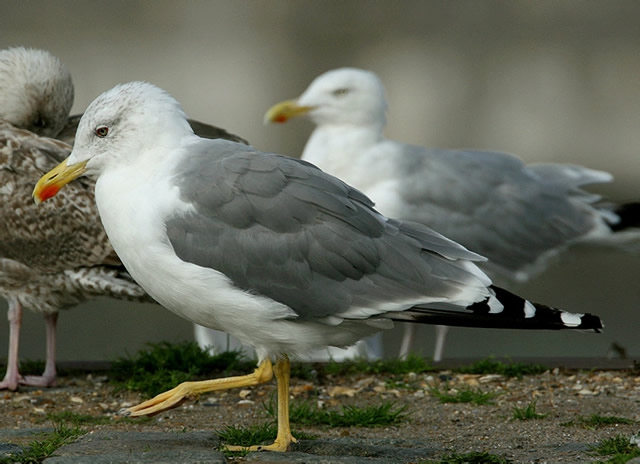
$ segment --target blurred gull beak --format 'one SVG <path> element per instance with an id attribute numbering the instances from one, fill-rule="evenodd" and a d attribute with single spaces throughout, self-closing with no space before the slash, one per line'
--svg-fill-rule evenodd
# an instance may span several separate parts
<path id="1" fill-rule="evenodd" d="M 264 123 L 284 123 L 292 118 L 304 115 L 315 108 L 314 106 L 300 106 L 297 104 L 297 100 L 288 100 L 281 102 L 274 105 L 267 111 L 264 117 Z"/>

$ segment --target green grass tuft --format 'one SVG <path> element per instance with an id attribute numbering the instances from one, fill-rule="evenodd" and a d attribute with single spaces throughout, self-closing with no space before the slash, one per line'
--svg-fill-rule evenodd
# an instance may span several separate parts
<path id="1" fill-rule="evenodd" d="M 321 409 L 310 401 L 290 403 L 290 419 L 291 423 L 310 426 L 327 425 L 333 427 L 376 427 L 392 425 L 405 420 L 408 415 L 406 411 L 407 406 L 396 407 L 393 402 L 384 402 L 380 405 L 362 407 L 350 405 L 342 406 L 340 411 Z M 264 406 L 268 414 L 275 418 L 276 412 L 276 406 L 272 400 Z"/>
<path id="2" fill-rule="evenodd" d="M 242 427 L 228 426 L 223 429 L 214 431 L 218 436 L 226 445 L 249 446 L 271 442 L 276 439 L 277 431 L 277 425 L 273 422 L 266 422 L 268 423 L 259 424 L 246 427 Z"/>
<path id="3" fill-rule="evenodd" d="M 224 442 L 221 451 L 228 456 L 241 457 L 246 455 L 249 451 L 233 451 L 225 450 L 225 445 L 232 445 L 248 447 L 253 445 L 262 444 L 268 444 L 273 442 L 277 435 L 277 424 L 274 421 L 245 427 L 228 426 L 223 429 L 214 431 L 220 439 Z M 293 430 L 292 435 L 298 439 L 317 439 L 313 435 Z"/>
<path id="4" fill-rule="evenodd" d="M 521 378 L 526 375 L 532 375 L 541 374 L 549 369 L 543 365 L 518 362 L 514 363 L 503 363 L 492 358 L 488 358 L 477 362 L 469 366 L 459 368 L 457 371 L 461 373 L 484 375 L 493 374 L 498 374 L 507 377 L 512 377 Z"/>
<path id="5" fill-rule="evenodd" d="M 150 397 L 175 387 L 182 382 L 212 378 L 218 376 L 227 376 L 232 372 L 240 372 L 245 373 L 255 368 L 255 362 L 246 359 L 238 352 L 224 352 L 217 355 L 210 355 L 207 351 L 200 348 L 196 342 L 186 342 L 175 344 L 161 342 L 148 345 L 150 349 L 139 351 L 136 355 L 118 359 L 112 365 L 109 375 L 112 382 L 125 389 L 133 391 L 138 391 Z"/>
<path id="6" fill-rule="evenodd" d="M 640 449 L 637 445 L 631 444 L 629 438 L 619 435 L 618 435 L 612 438 L 604 440 L 597 446 L 592 447 L 591 450 L 594 454 L 602 456 L 607 456 L 614 455 L 606 462 L 614 464 L 624 463 L 635 457 L 640 457 Z"/>
<path id="7" fill-rule="evenodd" d="M 536 412 L 536 402 L 532 400 L 526 407 L 522 408 L 514 406 L 512 410 L 513 413 L 512 418 L 514 420 L 529 420 L 542 419 L 549 414 L 541 414 Z"/>
<path id="8" fill-rule="evenodd" d="M 432 396 L 436 397 L 442 403 L 472 403 L 478 405 L 483 405 L 492 404 L 492 399 L 496 397 L 496 394 L 489 392 L 484 392 L 480 389 L 473 389 L 469 387 L 458 390 L 456 393 L 448 393 L 445 391 L 441 391 L 438 387 L 433 387 L 429 389 Z"/>
<path id="9" fill-rule="evenodd" d="M 22 453 L 13 454 L 4 458 L 0 458 L 0 464 L 18 463 L 21 464 L 38 464 L 53 454 L 56 450 L 62 446 L 70 443 L 79 437 L 87 433 L 86 431 L 76 426 L 70 427 L 62 423 L 54 423 L 54 431 L 50 433 L 42 433 L 42 439 L 33 441 L 23 449 Z"/>

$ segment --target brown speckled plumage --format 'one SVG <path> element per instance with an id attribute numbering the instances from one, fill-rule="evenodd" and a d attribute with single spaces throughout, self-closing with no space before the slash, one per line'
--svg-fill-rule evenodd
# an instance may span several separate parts
<path id="1" fill-rule="evenodd" d="M 112 248 L 102 227 L 93 197 L 93 182 L 88 180 L 61 194 L 54 204 L 36 206 L 30 195 L 39 177 L 69 154 L 72 147 L 67 143 L 46 137 L 56 135 L 66 123 L 73 100 L 73 86 L 70 74 L 58 59 L 44 51 L 21 48 L 0 51 L 0 295 L 8 300 L 10 330 L 7 372 L 0 384 L 0 389 L 16 389 L 20 383 L 41 386 L 52 386 L 55 381 L 55 333 L 58 310 L 72 307 L 92 297 L 102 296 L 135 301 L 152 301 L 127 273 Z M 22 307 L 44 313 L 47 326 L 47 359 L 43 376 L 21 377 L 18 370 L 18 346 Z"/>
<path id="2" fill-rule="evenodd" d="M 73 86 L 70 74 L 59 60 L 46 51 L 21 48 L 0 50 L 0 295 L 9 301 L 10 340 L 7 372 L 0 384 L 0 389 L 16 389 L 19 383 L 50 387 L 55 381 L 55 330 L 58 311 L 72 307 L 88 299 L 99 296 L 145 302 L 153 301 L 131 278 L 113 250 L 100 221 L 93 194 L 94 182 L 89 179 L 74 183 L 47 203 L 36 206 L 31 197 L 34 186 L 41 176 L 69 155 L 81 115 L 68 117 L 73 101 Z M 38 377 L 20 377 L 18 370 L 18 340 L 22 307 L 44 313 L 47 326 L 47 361 L 44 374 Z M 189 121 L 194 131 L 202 137 L 227 139 L 243 143 L 248 142 L 222 129 L 195 121 Z"/>
<path id="3" fill-rule="evenodd" d="M 24 306 L 36 311 L 52 313 L 95 296 L 105 296 L 138 300 L 146 298 L 144 292 L 129 278 L 113 250 L 101 225 L 93 197 L 91 181 L 79 184 L 57 196 L 54 204 L 35 205 L 30 196 L 37 178 L 69 154 L 72 147 L 63 142 L 38 136 L 28 131 L 16 128 L 5 122 L 0 122 L 0 241 L 0 291 L 4 296 L 18 298 Z"/>

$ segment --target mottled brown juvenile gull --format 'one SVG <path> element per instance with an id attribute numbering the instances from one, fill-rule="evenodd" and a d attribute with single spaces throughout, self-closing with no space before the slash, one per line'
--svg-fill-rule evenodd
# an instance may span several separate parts
<path id="1" fill-rule="evenodd" d="M 609 173 L 572 165 L 555 164 L 527 165 L 513 155 L 473 150 L 438 150 L 404 144 L 384 138 L 386 104 L 383 84 L 373 72 L 353 68 L 340 68 L 318 76 L 297 99 L 278 103 L 266 112 L 265 121 L 283 123 L 294 117 L 306 115 L 317 126 L 304 148 L 303 158 L 361 190 L 375 201 L 376 208 L 388 216 L 422 223 L 487 258 L 480 266 L 493 277 L 503 277 L 512 281 L 525 281 L 545 268 L 550 258 L 576 243 L 599 243 L 622 236 L 616 225 L 622 222 L 615 205 L 603 206 L 596 203 L 600 198 L 581 189 L 585 185 L 612 181 Z M 439 327 L 434 360 L 441 360 L 446 327 Z M 411 344 L 413 326 L 407 326 L 401 354 L 405 356 Z M 623 238 L 639 237 L 637 230 Z M 633 224 L 637 226 L 639 216 L 636 209 Z"/>
<path id="2" fill-rule="evenodd" d="M 206 140 L 194 135 L 178 102 L 165 92 L 149 83 L 137 82 L 117 86 L 96 98 L 81 118 L 72 155 L 43 177 L 34 188 L 34 199 L 39 202 L 55 196 L 64 185 L 83 174 L 96 175 L 96 200 L 103 224 L 116 251 L 133 277 L 154 299 L 178 315 L 205 326 L 225 330 L 256 349 L 260 364 L 251 375 L 186 383 L 124 412 L 133 416 L 153 414 L 175 406 L 202 393 L 267 382 L 275 374 L 278 384 L 278 433 L 274 444 L 250 448 L 283 451 L 295 440 L 289 431 L 289 356 L 329 345 L 344 346 L 392 325 L 393 320 L 485 327 L 548 329 L 578 328 L 599 331 L 602 325 L 597 315 L 573 314 L 529 302 L 492 285 L 490 280 L 473 262 L 483 258 L 421 225 L 389 219 L 376 212 L 367 196 L 308 163 L 280 155 L 262 153 L 244 145 L 224 140 Z"/>
<path id="3" fill-rule="evenodd" d="M 58 59 L 45 51 L 21 48 L 0 51 L 0 189 L 0 295 L 7 299 L 9 306 L 8 316 L 10 329 L 7 370 L 0 388 L 14 390 L 21 384 L 46 387 L 54 384 L 56 379 L 55 355 L 57 318 L 59 310 L 71 307 L 92 297 L 103 296 L 140 301 L 151 301 L 144 291 L 131 279 L 115 254 L 100 223 L 93 196 L 93 183 L 88 179 L 76 184 L 44 209 L 36 207 L 31 200 L 33 185 L 43 174 L 68 156 L 71 151 L 71 145 L 43 136 L 55 136 L 64 125 L 73 101 L 73 87 L 70 74 Z M 43 313 L 46 321 L 46 365 L 42 376 L 21 376 L 18 369 L 19 337 L 23 307 Z"/>
<path id="4" fill-rule="evenodd" d="M 0 294 L 8 300 L 10 333 L 6 376 L 0 383 L 0 389 L 17 389 L 19 384 L 50 386 L 56 382 L 55 364 L 56 326 L 58 310 L 72 307 L 89 298 L 100 296 L 146 302 L 153 302 L 126 272 L 109 243 L 98 216 L 93 197 L 93 182 L 88 179 L 66 192 L 57 202 L 44 210 L 36 208 L 30 198 L 33 185 L 42 175 L 69 155 L 80 115 L 68 117 L 73 101 L 73 86 L 70 73 L 58 59 L 46 51 L 18 47 L 0 51 L 0 188 Z M 44 313 L 46 324 L 46 365 L 43 376 L 21 377 L 18 369 L 19 337 L 22 307 Z M 243 143 L 248 142 L 222 129 L 196 121 L 188 122 L 201 137 L 228 139 Z"/>

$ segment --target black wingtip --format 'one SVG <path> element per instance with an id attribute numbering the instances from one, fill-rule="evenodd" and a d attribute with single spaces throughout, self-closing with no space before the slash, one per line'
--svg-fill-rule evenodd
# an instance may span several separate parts
<path id="1" fill-rule="evenodd" d="M 499 303 L 491 302 L 487 299 L 469 306 L 466 311 L 436 309 L 420 305 L 395 315 L 389 317 L 394 320 L 407 321 L 419 323 L 480 328 L 496 328 L 534 330 L 564 330 L 568 329 L 585 330 L 592 330 L 597 333 L 601 332 L 604 326 L 600 318 L 592 314 L 574 314 L 544 305 L 530 302 L 510 292 L 499 287 L 491 286 L 493 296 Z"/>
<path id="2" fill-rule="evenodd" d="M 619 216 L 620 220 L 615 224 L 611 224 L 610 227 L 613 232 L 617 232 L 623 230 L 634 227 L 640 227 L 640 202 L 632 202 L 617 206 L 613 211 Z"/>
<path id="3" fill-rule="evenodd" d="M 602 321 L 598 316 L 586 313 L 581 317 L 581 323 L 578 329 L 593 330 L 597 333 L 601 333 L 604 328 L 604 325 Z"/>

